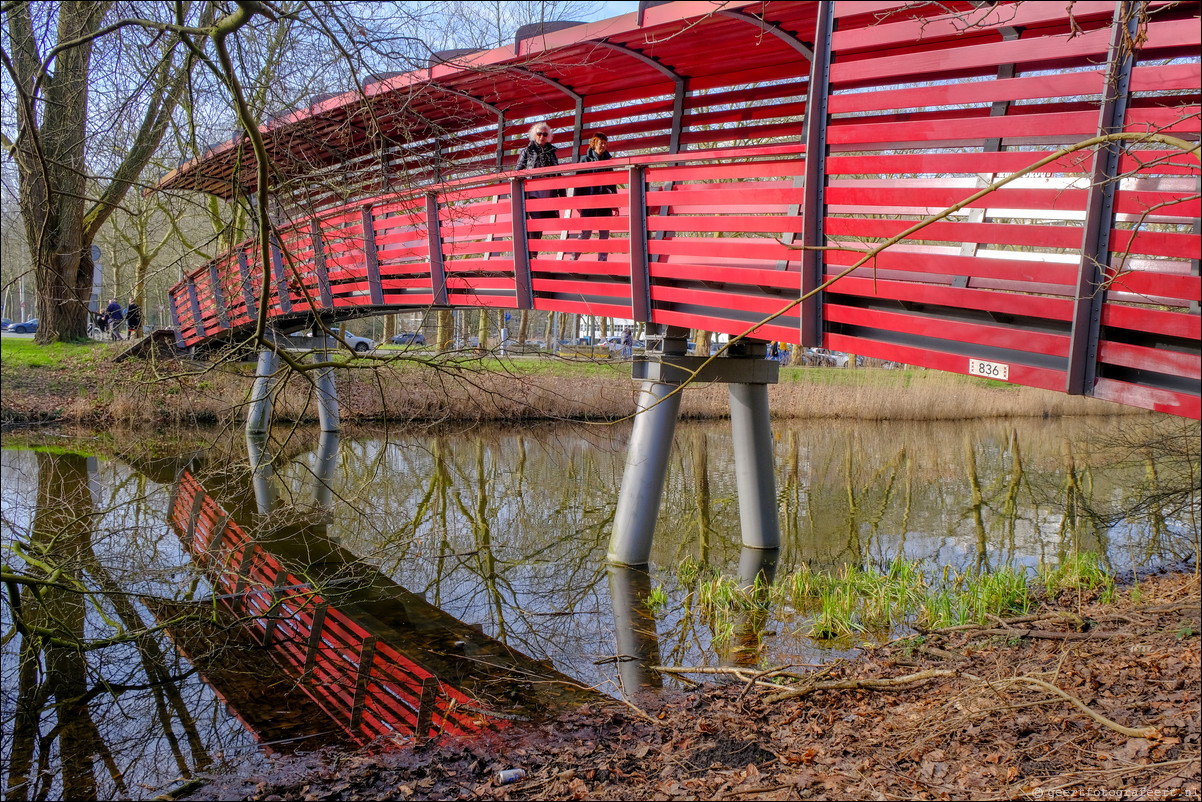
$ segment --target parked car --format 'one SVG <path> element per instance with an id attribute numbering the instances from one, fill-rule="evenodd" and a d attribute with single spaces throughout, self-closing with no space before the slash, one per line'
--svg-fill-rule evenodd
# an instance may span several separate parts
<path id="1" fill-rule="evenodd" d="M 395 345 L 410 346 L 426 346 L 426 339 L 421 332 L 403 332 L 391 337 L 390 342 Z"/>
<path id="2" fill-rule="evenodd" d="M 372 350 L 376 347 L 375 343 L 371 339 L 356 335 L 349 331 L 341 329 L 341 327 L 335 326 L 329 329 L 331 334 L 344 340 L 348 346 L 358 353 L 365 353 Z M 308 337 L 313 336 L 310 331 L 306 330 L 290 335 L 293 337 Z"/>
<path id="3" fill-rule="evenodd" d="M 13 323 L 8 325 L 7 330 L 14 333 L 36 333 L 38 329 L 39 319 L 35 318 L 21 323 Z"/>
<path id="4" fill-rule="evenodd" d="M 9 318 L 0 318 L 0 331 L 7 329 L 12 322 Z"/>
<path id="5" fill-rule="evenodd" d="M 331 328 L 332 333 L 336 335 L 340 334 L 347 344 L 357 352 L 364 353 L 375 349 L 376 345 L 374 341 L 368 338 L 359 336 L 338 327 Z"/>

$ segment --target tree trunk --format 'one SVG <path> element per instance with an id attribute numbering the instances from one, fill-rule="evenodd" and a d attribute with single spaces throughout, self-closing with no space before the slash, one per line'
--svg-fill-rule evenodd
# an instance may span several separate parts
<path id="1" fill-rule="evenodd" d="M 443 351 L 453 347 L 454 331 L 453 313 L 449 310 L 441 310 L 437 312 L 436 337 L 435 347 L 439 351 Z"/>
<path id="2" fill-rule="evenodd" d="M 522 310 L 520 314 L 518 331 L 516 340 L 519 345 L 525 345 L 527 339 L 529 319 L 529 310 Z"/>

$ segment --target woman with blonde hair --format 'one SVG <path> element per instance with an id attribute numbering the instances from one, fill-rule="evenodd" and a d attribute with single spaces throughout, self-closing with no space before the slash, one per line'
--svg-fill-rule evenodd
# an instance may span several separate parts
<path id="1" fill-rule="evenodd" d="M 540 122 L 531 126 L 528 133 L 530 142 L 520 153 L 517 169 L 522 170 L 554 166 L 558 166 L 559 162 L 555 147 L 551 144 L 552 133 L 548 123 Z M 535 190 L 527 193 L 527 197 L 533 199 L 543 199 L 563 196 L 563 190 Z M 558 210 L 527 211 L 527 219 L 543 219 L 558 218 Z M 542 239 L 542 231 L 528 231 L 528 239 Z"/>

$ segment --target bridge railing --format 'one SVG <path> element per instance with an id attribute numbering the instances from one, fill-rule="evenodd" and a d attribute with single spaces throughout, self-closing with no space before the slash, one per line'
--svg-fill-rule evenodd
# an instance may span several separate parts
<path id="1" fill-rule="evenodd" d="M 816 71 L 801 60 L 794 80 L 773 71 L 769 85 L 725 92 L 721 97 L 747 106 L 713 109 L 714 141 L 732 141 L 732 131 L 755 114 L 756 93 L 805 90 L 807 127 L 795 116 L 797 146 L 729 148 L 483 176 L 346 206 L 281 228 L 266 293 L 273 319 L 300 327 L 311 311 L 340 318 L 428 306 L 533 309 L 594 314 L 787 341 L 1073 393 L 1082 393 L 1195 418 L 1202 416 L 1199 158 L 1153 138 L 1165 134 L 1196 145 L 1202 132 L 1197 4 L 1031 3 L 982 6 L 972 16 L 936 5 L 840 3 L 814 5 L 821 13 L 813 36 Z M 253 242 L 191 274 L 171 294 L 181 339 L 189 345 L 239 333 L 254 317 L 262 289 Z M 958 208 L 897 243 L 820 294 L 766 323 L 758 323 L 862 259 L 863 252 L 956 204 Z M 963 203 L 980 190 L 1074 143 L 1114 133 L 1128 138 L 1111 149 L 1070 151 L 975 201 Z M 615 194 L 544 198 L 546 194 L 616 184 Z M 611 217 L 581 216 L 596 208 L 617 210 Z M 823 250 L 795 251 L 792 241 Z M 1126 12 L 1149 8 L 1144 21 Z"/>
<path id="2" fill-rule="evenodd" d="M 650 302 L 687 303 L 690 295 L 671 291 L 673 276 L 685 268 L 695 280 L 725 283 L 725 302 L 711 311 L 731 311 L 726 329 L 780 309 L 782 295 L 797 292 L 796 253 L 777 240 L 800 229 L 802 146 L 772 146 L 672 156 L 616 158 L 602 166 L 572 165 L 453 182 L 340 207 L 280 228 L 270 244 L 271 267 L 266 280 L 269 314 L 278 321 L 326 313 L 343 316 L 434 306 L 546 309 L 647 320 Z M 255 320 L 264 280 L 257 241 L 249 241 L 192 273 L 171 292 L 182 340 L 190 345 L 219 334 L 243 329 Z M 796 315 L 757 333 L 769 339 L 792 339 L 796 330 Z M 581 195 L 579 189 L 614 187 L 613 194 Z M 634 287 L 641 296 L 643 309 L 635 309 Z M 581 216 L 588 210 L 602 210 L 607 216 Z"/>

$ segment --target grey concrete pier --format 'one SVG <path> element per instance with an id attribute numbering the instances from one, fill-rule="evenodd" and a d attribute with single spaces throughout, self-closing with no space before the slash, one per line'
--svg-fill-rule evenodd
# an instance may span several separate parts
<path id="1" fill-rule="evenodd" d="M 775 549 L 780 545 L 767 385 L 778 381 L 779 363 L 765 359 L 767 345 L 760 341 L 742 341 L 732 346 L 725 355 L 708 362 L 706 357 L 687 356 L 687 330 L 671 327 L 660 337 L 648 336 L 647 356 L 637 358 L 632 367 L 633 378 L 642 381 L 608 552 L 608 561 L 622 565 L 645 565 L 649 560 L 684 383 L 723 382 L 729 383 L 742 542 L 745 547 L 764 550 Z"/>
<path id="2" fill-rule="evenodd" d="M 272 349 L 262 349 L 259 354 L 255 375 L 248 406 L 246 429 L 246 434 L 266 434 L 270 429 L 273 406 L 273 393 L 279 366 L 278 354 Z"/>

